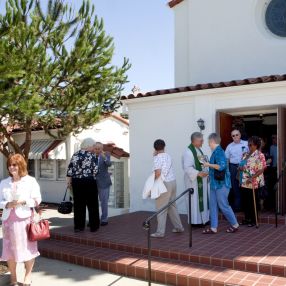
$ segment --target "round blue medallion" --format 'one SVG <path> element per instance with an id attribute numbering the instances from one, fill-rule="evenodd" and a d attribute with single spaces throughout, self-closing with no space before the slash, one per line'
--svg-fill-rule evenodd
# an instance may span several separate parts
<path id="1" fill-rule="evenodd" d="M 286 0 L 272 0 L 269 4 L 267 8 L 265 17 L 267 26 L 272 33 L 278 36 L 282 37 L 286 37 Z"/>

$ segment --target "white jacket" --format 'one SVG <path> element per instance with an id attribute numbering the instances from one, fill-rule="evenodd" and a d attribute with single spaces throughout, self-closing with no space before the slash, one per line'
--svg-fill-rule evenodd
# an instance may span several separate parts
<path id="1" fill-rule="evenodd" d="M 146 182 L 145 183 L 142 196 L 144 200 L 150 197 L 152 198 L 150 199 L 157 199 L 163 193 L 167 192 L 167 189 L 165 185 L 163 180 L 162 175 L 157 179 L 155 181 L 155 173 L 152 173 L 148 178 Z"/>
<path id="2" fill-rule="evenodd" d="M 16 215 L 20 218 L 27 218 L 31 216 L 31 208 L 36 206 L 36 201 L 39 205 L 41 201 L 41 196 L 39 184 L 37 183 L 36 179 L 28 175 L 21 178 L 17 183 L 17 189 L 16 193 L 12 194 L 12 179 L 13 178 L 9 177 L 1 181 L 0 186 L 0 208 L 3 209 L 2 220 L 3 221 L 7 220 L 10 214 L 11 210 L 5 208 L 6 204 L 14 200 L 16 194 L 17 198 L 15 199 L 22 201 L 26 201 L 26 205 L 22 206 L 18 206 L 15 210 Z M 13 197 L 14 194 L 14 199 Z"/>

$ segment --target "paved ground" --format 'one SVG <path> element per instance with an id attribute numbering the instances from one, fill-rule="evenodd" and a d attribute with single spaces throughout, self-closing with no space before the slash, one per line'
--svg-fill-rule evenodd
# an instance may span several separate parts
<path id="1" fill-rule="evenodd" d="M 147 284 L 145 281 L 135 280 L 112 274 L 103 272 L 95 269 L 87 268 L 70 264 L 63 262 L 48 259 L 44 258 L 39 258 L 36 263 L 33 274 L 33 281 L 32 285 L 35 286 L 41 285 L 42 286 L 69 286 L 76 283 L 76 285 L 81 286 L 89 286 L 93 285 L 104 286 L 146 286 Z M 9 275 L 0 276 L 0 286 L 9 285 Z M 19 277 L 22 277 L 23 269 L 23 265 L 19 265 Z M 154 285 L 160 285 L 158 284 L 151 284 Z"/>
<path id="2" fill-rule="evenodd" d="M 142 286 L 147 285 L 147 282 L 134 279 L 131 279 L 116 275 L 100 271 L 95 269 L 87 268 L 63 262 L 40 257 L 37 259 L 33 274 L 33 286 L 49 286 L 53 285 L 62 286 L 69 286 L 75 283 L 79 286 L 89 286 L 93 285 L 104 286 Z M 72 215 L 59 215 L 56 210 L 46 210 L 43 216 L 51 220 L 53 229 L 62 226 L 67 226 L 72 224 Z M 9 285 L 9 275 L 8 274 L 0 276 L 0 286 Z M 18 271 L 19 281 L 21 281 L 23 276 L 23 265 L 19 264 Z M 117 215 L 119 211 L 111 210 L 110 215 Z M 2 236 L 2 229 L 0 226 L 0 239 Z M 0 245 L 2 246 L 2 239 L 1 238 Z M 151 284 L 155 286 L 160 284 Z"/>

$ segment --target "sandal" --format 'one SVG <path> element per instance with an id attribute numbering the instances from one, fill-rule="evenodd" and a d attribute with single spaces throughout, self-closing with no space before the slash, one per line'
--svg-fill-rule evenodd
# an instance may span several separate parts
<path id="1" fill-rule="evenodd" d="M 210 228 L 206 228 L 205 231 L 204 229 L 202 233 L 205 234 L 214 234 L 218 233 L 214 231 Z"/>
<path id="2" fill-rule="evenodd" d="M 239 229 L 239 227 L 235 227 L 231 226 L 225 231 L 228 233 L 234 233 L 238 231 Z"/>

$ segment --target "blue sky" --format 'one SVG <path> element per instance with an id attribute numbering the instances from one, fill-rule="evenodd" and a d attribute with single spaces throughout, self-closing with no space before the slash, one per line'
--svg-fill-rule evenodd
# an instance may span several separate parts
<path id="1" fill-rule="evenodd" d="M 115 46 L 114 64 L 120 65 L 125 57 L 129 58 L 132 66 L 128 73 L 128 77 L 130 82 L 126 84 L 124 94 L 130 93 L 133 85 L 137 85 L 145 92 L 157 89 L 170 88 L 174 86 L 174 53 L 173 48 L 174 38 L 173 11 L 167 5 L 168 0 L 90 0 L 95 6 L 97 15 L 104 19 L 105 31 L 114 38 Z M 76 8 L 80 7 L 81 0 L 63 0 L 70 3 Z M 2 14 L 5 0 L 0 0 L 0 9 Z M 47 0 L 40 0 L 44 4 Z"/>
<path id="2" fill-rule="evenodd" d="M 138 85 L 142 91 L 148 91 L 158 89 L 174 87 L 174 57 L 173 46 L 174 38 L 173 11 L 167 5 L 167 0 L 92 0 L 91 2 L 94 4 L 98 15 L 104 19 L 106 31 L 114 38 L 115 46 L 115 52 L 114 63 L 118 64 L 122 63 L 123 56 L 129 58 L 132 65 L 131 69 L 128 74 L 130 83 L 125 86 L 125 93 L 129 93 L 134 84 Z M 81 1 L 77 0 L 66 0 L 77 7 Z"/>

